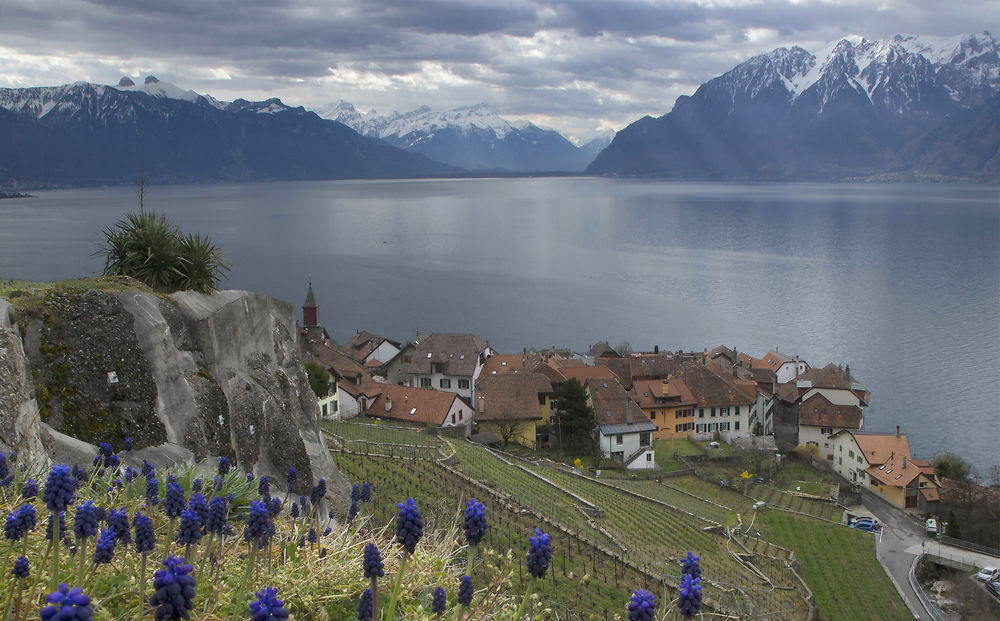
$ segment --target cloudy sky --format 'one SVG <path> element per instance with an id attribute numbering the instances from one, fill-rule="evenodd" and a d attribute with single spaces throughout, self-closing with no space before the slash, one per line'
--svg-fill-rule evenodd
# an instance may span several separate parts
<path id="1" fill-rule="evenodd" d="M 989 30 L 1000 35 L 1000 3 L 995 0 L 323 0 L 1 0 L 0 5 L 0 86 L 16 87 L 60 84 L 79 80 L 115 84 L 123 74 L 138 78 L 148 74 L 220 99 L 280 97 L 286 103 L 311 107 L 346 99 L 360 110 L 405 111 L 424 104 L 441 109 L 487 102 L 505 117 L 528 119 L 581 139 L 605 129 L 619 129 L 642 116 L 667 113 L 678 95 L 693 93 L 698 85 L 752 55 L 780 46 L 799 45 L 814 52 L 847 34 L 878 38 L 904 33 L 946 36 Z"/>

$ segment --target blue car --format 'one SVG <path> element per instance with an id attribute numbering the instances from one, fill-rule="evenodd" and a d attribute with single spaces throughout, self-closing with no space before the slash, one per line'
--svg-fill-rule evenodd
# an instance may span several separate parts
<path id="1" fill-rule="evenodd" d="M 849 524 L 850 527 L 869 532 L 876 532 L 881 527 L 876 521 L 863 519 L 858 519 Z"/>

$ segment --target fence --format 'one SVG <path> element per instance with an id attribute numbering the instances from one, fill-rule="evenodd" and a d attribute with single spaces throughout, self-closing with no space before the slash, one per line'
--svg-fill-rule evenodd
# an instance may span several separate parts
<path id="1" fill-rule="evenodd" d="M 940 543 L 974 552 L 983 554 L 997 558 L 1000 558 L 1000 550 L 947 536 L 942 535 L 939 538 Z"/>

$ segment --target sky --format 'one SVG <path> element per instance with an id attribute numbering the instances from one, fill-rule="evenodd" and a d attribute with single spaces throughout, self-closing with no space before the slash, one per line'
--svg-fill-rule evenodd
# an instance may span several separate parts
<path id="1" fill-rule="evenodd" d="M 693 93 L 699 85 L 754 55 L 782 46 L 798 45 L 814 53 L 849 34 L 876 40 L 899 33 L 950 36 L 987 30 L 1000 37 L 1000 1 L 991 0 L 352 0 L 0 0 L 0 87 L 52 86 L 81 80 L 113 85 L 125 74 L 137 81 L 147 75 L 224 100 L 279 97 L 287 104 L 314 108 L 344 99 L 361 111 L 408 111 L 422 105 L 446 109 L 485 102 L 507 119 L 526 119 L 580 140 L 611 129 L 617 130 L 645 115 L 659 116 L 669 111 L 678 96 Z"/>

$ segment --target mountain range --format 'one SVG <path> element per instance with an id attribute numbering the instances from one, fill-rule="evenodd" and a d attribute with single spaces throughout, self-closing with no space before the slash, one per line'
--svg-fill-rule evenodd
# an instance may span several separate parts
<path id="1" fill-rule="evenodd" d="M 617 133 L 577 147 L 558 132 L 528 123 L 507 121 L 484 104 L 441 111 L 423 107 L 402 114 L 361 113 L 344 101 L 312 110 L 285 105 L 279 99 L 223 101 L 147 77 L 140 85 L 125 77 L 114 87 L 81 82 L 56 87 L 0 88 L 0 187 L 35 187 L 131 183 L 141 172 L 155 183 L 252 180 L 421 177 L 484 174 L 585 173 L 605 176 L 705 179 L 959 179 L 1000 182 L 1000 46 L 988 31 L 948 39 L 905 35 L 875 41 L 848 37 L 814 54 L 800 47 L 781 48 L 751 58 L 701 85 L 692 96 L 679 96 L 672 110 L 657 118 L 643 117 Z"/>
<path id="2" fill-rule="evenodd" d="M 375 111 L 365 114 L 358 112 L 352 104 L 342 101 L 316 109 L 320 116 L 344 123 L 363 135 L 378 138 L 405 150 L 420 153 L 432 159 L 472 171 L 561 172 L 582 172 L 601 149 L 611 142 L 610 134 L 598 137 L 578 147 L 555 130 L 541 128 L 527 121 L 512 123 L 502 118 L 485 103 L 441 111 L 424 106 L 406 113 L 395 112 L 389 115 L 378 115 Z"/>
<path id="3" fill-rule="evenodd" d="M 724 74 L 701 85 L 693 95 L 679 97 L 671 111 L 657 118 L 645 117 L 622 129 L 586 170 L 591 174 L 634 177 L 729 179 L 795 179 L 885 176 L 892 178 L 960 178 L 1000 181 L 1000 57 L 997 40 L 985 32 L 948 39 L 898 35 L 887 40 L 844 39 L 815 55 L 799 47 L 781 48 L 749 59 Z"/>
<path id="4" fill-rule="evenodd" d="M 63 86 L 0 90 L 0 168 L 0 186 L 92 185 L 130 183 L 142 172 L 153 182 L 195 182 L 229 180 L 372 178 L 446 176 L 463 172 L 459 169 L 392 146 L 380 140 L 364 137 L 341 123 L 325 119 L 301 107 L 288 107 L 275 98 L 255 103 L 240 99 L 227 103 L 148 78 L 139 87 L 126 77 L 115 87 L 80 82 Z"/>

